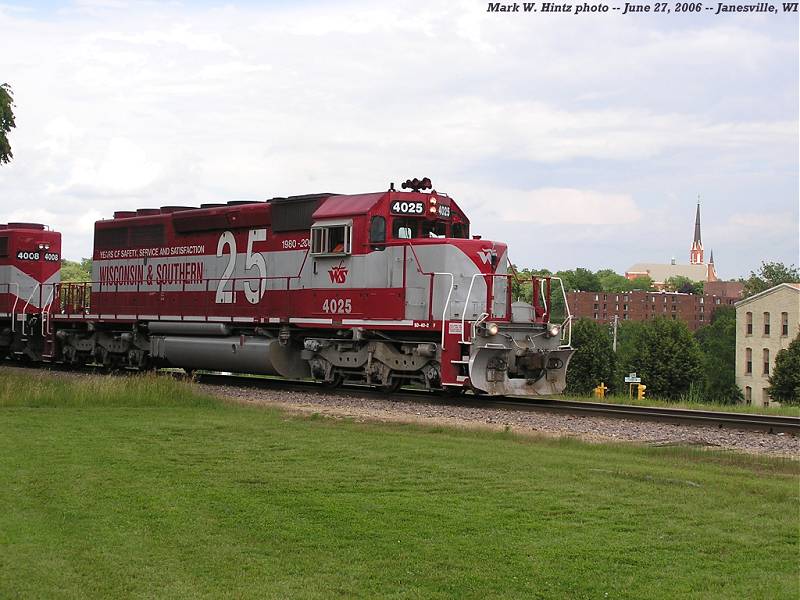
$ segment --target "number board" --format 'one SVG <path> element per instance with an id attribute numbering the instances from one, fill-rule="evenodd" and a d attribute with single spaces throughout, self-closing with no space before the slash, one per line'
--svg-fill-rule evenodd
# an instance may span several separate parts
<path id="1" fill-rule="evenodd" d="M 440 204 L 439 206 L 438 204 L 438 216 L 442 218 L 449 218 L 451 213 L 450 208 L 450 206 L 448 206 Z"/>
<path id="2" fill-rule="evenodd" d="M 19 251 L 16 256 L 17 260 L 35 261 L 39 261 L 42 255 L 39 251 Z M 44 252 L 44 259 L 49 262 L 56 262 L 60 259 L 58 253 Z"/>
<path id="3" fill-rule="evenodd" d="M 390 207 L 391 214 L 414 215 L 424 215 L 425 205 L 423 201 L 393 201 Z"/>

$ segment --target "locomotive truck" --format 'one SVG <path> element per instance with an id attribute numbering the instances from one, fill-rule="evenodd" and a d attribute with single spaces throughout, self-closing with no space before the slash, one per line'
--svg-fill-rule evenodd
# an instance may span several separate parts
<path id="1" fill-rule="evenodd" d="M 59 277 L 61 235 L 38 224 L 12 223 L 0 227 L 0 358 L 78 365 L 97 364 L 116 370 L 167 367 L 311 378 L 332 386 L 351 381 L 391 391 L 409 383 L 430 389 L 505 395 L 543 395 L 563 392 L 570 356 L 570 317 L 559 323 L 550 323 L 551 299 L 558 278 L 533 278 L 533 302 L 512 301 L 512 277 L 506 244 L 471 235 L 470 221 L 452 197 L 432 190 L 428 178 L 404 182 L 403 189 L 352 195 L 325 193 L 190 207 L 175 206 L 119 212 L 95 224 L 91 282 L 61 283 Z"/>

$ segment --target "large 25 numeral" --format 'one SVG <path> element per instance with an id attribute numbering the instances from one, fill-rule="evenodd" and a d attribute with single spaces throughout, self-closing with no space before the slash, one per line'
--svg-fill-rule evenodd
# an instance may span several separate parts
<path id="1" fill-rule="evenodd" d="M 261 253 L 253 253 L 253 244 L 256 242 L 261 242 L 266 240 L 266 229 L 249 230 L 245 269 L 246 274 L 254 267 L 257 267 L 258 273 L 258 280 L 255 282 L 251 280 L 246 280 L 244 286 L 245 296 L 250 303 L 255 304 L 259 302 L 264 295 L 266 287 L 267 266 L 264 257 Z"/>
<path id="2" fill-rule="evenodd" d="M 249 231 L 247 249 L 245 260 L 245 274 L 256 266 L 258 272 L 252 279 L 244 281 L 244 288 L 245 296 L 250 303 L 256 304 L 263 298 L 266 288 L 267 265 L 262 253 L 253 253 L 253 246 L 255 242 L 265 241 L 267 236 L 265 229 L 255 229 Z M 226 230 L 219 238 L 217 249 L 217 257 L 222 258 L 225 254 L 226 245 L 229 251 L 229 260 L 218 283 L 215 299 L 215 303 L 224 304 L 234 303 L 234 289 L 227 290 L 225 289 L 233 274 L 235 267 L 237 252 L 236 241 L 232 232 Z"/>
<path id="3" fill-rule="evenodd" d="M 234 294 L 233 290 L 224 290 L 234 270 L 236 259 L 236 241 L 231 231 L 225 231 L 219 238 L 217 249 L 217 258 L 223 257 L 225 246 L 228 246 L 230 254 L 228 263 L 218 283 L 215 300 L 216 303 L 225 304 L 234 303 Z"/>

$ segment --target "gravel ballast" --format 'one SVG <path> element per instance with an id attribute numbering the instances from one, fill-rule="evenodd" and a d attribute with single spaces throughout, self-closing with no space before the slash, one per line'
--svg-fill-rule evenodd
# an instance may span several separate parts
<path id="1" fill-rule="evenodd" d="M 333 418 L 346 418 L 359 421 L 398 422 L 462 428 L 480 428 L 503 431 L 508 430 L 525 435 L 567 436 L 591 442 L 619 441 L 653 445 L 690 445 L 755 454 L 800 458 L 800 439 L 790 434 L 770 434 L 761 432 L 690 425 L 652 422 L 593 416 L 521 411 L 495 408 L 483 408 L 437 403 L 436 398 L 411 400 L 340 394 L 334 391 L 326 393 L 220 385 L 198 384 L 202 391 L 214 396 L 243 403 L 273 406 L 301 414 L 320 414 Z"/>

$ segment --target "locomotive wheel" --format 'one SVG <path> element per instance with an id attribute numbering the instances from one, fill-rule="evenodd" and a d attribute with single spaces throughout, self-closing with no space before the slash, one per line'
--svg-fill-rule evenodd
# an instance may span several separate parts
<path id="1" fill-rule="evenodd" d="M 392 394 L 398 391 L 402 386 L 404 382 L 400 379 L 394 379 L 388 384 L 378 386 L 378 389 L 382 392 L 388 394 Z"/>
<path id="2" fill-rule="evenodd" d="M 326 381 L 322 381 L 322 387 L 329 389 L 333 389 L 337 388 L 341 386 L 344 380 L 343 375 L 339 373 L 334 376 L 332 380 Z"/>

